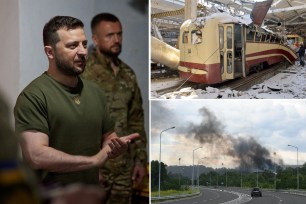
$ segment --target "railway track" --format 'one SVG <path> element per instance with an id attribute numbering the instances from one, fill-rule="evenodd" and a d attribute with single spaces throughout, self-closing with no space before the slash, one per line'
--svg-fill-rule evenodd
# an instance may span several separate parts
<path id="1" fill-rule="evenodd" d="M 254 85 L 259 84 L 272 77 L 279 73 L 286 68 L 286 64 L 278 64 L 265 69 L 257 73 L 254 73 L 250 75 L 245 78 L 240 78 L 223 83 L 219 86 L 215 87 L 216 88 L 225 89 L 223 88 L 228 88 L 232 90 L 243 91 L 245 91 L 249 89 Z"/>
<path id="2" fill-rule="evenodd" d="M 268 68 L 266 68 L 257 73 L 254 73 L 249 75 L 245 78 L 240 78 L 233 80 L 220 84 L 214 85 L 210 85 L 210 87 L 212 87 L 220 89 L 224 89 L 228 88 L 232 90 L 243 91 L 247 90 L 250 88 L 254 85 L 259 84 L 272 77 L 279 73 L 286 68 L 286 64 L 280 63 L 282 64 L 275 65 Z M 203 89 L 205 90 L 208 85 L 199 84 L 192 82 L 186 81 L 188 82 L 184 82 L 184 80 L 179 81 L 181 82 L 174 84 L 176 85 L 165 87 L 167 88 L 162 88 L 154 90 L 157 94 L 161 95 L 177 91 L 183 88 L 190 87 L 197 89 Z"/>

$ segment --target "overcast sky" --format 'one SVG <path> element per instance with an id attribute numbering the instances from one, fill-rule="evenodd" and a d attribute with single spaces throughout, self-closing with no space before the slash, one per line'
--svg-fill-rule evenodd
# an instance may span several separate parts
<path id="1" fill-rule="evenodd" d="M 287 165 L 296 165 L 297 153 L 296 148 L 288 147 L 288 144 L 299 147 L 299 164 L 306 163 L 306 101 L 302 100 L 247 100 L 243 99 L 227 100 L 194 100 L 151 100 L 151 160 L 159 160 L 159 139 L 161 131 L 171 127 L 175 125 L 175 129 L 168 130 L 162 133 L 161 160 L 168 165 L 178 165 L 180 160 L 180 165 L 192 165 L 194 152 L 194 164 L 200 163 L 207 166 L 218 167 L 226 166 L 231 167 L 239 166 L 242 160 L 247 163 L 249 159 L 245 157 L 264 156 L 266 164 L 270 161 Z M 199 147 L 203 148 L 194 151 L 192 151 Z"/>

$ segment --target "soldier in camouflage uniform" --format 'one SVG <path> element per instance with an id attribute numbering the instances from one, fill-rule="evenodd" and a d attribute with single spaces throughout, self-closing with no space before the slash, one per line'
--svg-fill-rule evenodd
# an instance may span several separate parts
<path id="1" fill-rule="evenodd" d="M 107 98 L 110 110 L 111 117 L 116 121 L 115 130 L 119 136 L 134 132 L 138 132 L 142 137 L 130 145 L 127 153 L 116 158 L 108 161 L 100 171 L 101 180 L 101 184 L 108 198 L 107 203 L 115 204 L 120 203 L 124 204 L 131 203 L 131 198 L 133 181 L 138 185 L 145 175 L 147 158 L 146 147 L 146 137 L 144 129 L 144 115 L 142 105 L 142 99 L 140 90 L 138 86 L 135 73 L 130 67 L 118 58 L 121 51 L 122 35 L 122 28 L 119 19 L 114 15 L 107 13 L 102 13 L 95 16 L 91 22 L 92 36 L 95 47 L 89 56 L 85 70 L 82 76 L 87 79 L 96 82 L 104 92 Z"/>

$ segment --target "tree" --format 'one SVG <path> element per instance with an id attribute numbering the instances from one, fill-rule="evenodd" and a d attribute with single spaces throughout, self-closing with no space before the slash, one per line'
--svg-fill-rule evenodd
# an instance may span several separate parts
<path id="1" fill-rule="evenodd" d="M 152 190 L 156 190 L 158 189 L 159 179 L 159 161 L 155 160 L 154 160 L 152 161 L 151 162 L 151 188 Z M 162 162 L 161 163 L 161 183 L 163 183 L 168 177 L 167 168 L 166 170 L 167 165 Z"/>
<path id="2" fill-rule="evenodd" d="M 247 172 L 242 172 L 237 169 L 229 169 L 225 172 L 224 170 L 216 169 L 215 170 L 211 169 L 211 170 L 201 174 L 199 178 L 200 185 L 205 186 L 218 186 L 225 185 L 226 179 L 226 173 L 227 175 L 227 187 L 241 187 L 241 175 L 243 187 L 255 187 L 257 184 L 257 171 Z M 161 189 L 164 190 L 172 189 L 177 190 L 182 189 L 182 186 L 187 186 L 191 185 L 191 181 L 190 177 L 182 176 L 180 171 L 177 171 L 174 173 L 170 171 L 169 174 L 166 169 L 167 165 L 161 162 Z M 295 167 L 290 167 L 284 168 L 280 166 L 277 166 L 276 171 L 276 189 L 296 189 L 297 186 L 296 181 L 296 172 L 297 172 Z M 275 173 L 274 170 L 266 169 L 266 170 L 258 172 L 258 183 L 259 187 L 264 188 L 274 188 L 274 177 Z M 159 169 L 159 161 L 151 161 L 151 187 L 152 191 L 156 191 L 158 189 Z M 299 169 L 299 177 L 300 189 L 306 189 L 306 163 L 301 167 Z M 197 183 L 197 180 L 194 182 Z"/>

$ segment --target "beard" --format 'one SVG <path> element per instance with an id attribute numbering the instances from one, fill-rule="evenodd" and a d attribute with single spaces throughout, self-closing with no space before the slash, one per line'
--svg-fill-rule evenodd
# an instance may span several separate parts
<path id="1" fill-rule="evenodd" d="M 86 63 L 86 59 L 87 58 L 83 57 L 76 62 L 81 62 L 83 65 L 80 67 L 78 67 L 74 66 L 74 64 L 65 59 L 61 57 L 56 54 L 55 55 L 55 62 L 58 69 L 61 72 L 65 75 L 68 76 L 77 76 L 83 73 L 85 68 Z"/>
<path id="2" fill-rule="evenodd" d="M 117 44 L 113 46 L 109 49 L 107 49 L 99 48 L 100 52 L 109 57 L 115 59 L 119 57 L 117 56 L 119 56 L 121 52 L 122 46 L 121 44 Z M 118 51 L 113 51 L 110 49 L 114 47 L 118 47 L 119 48 Z"/>

